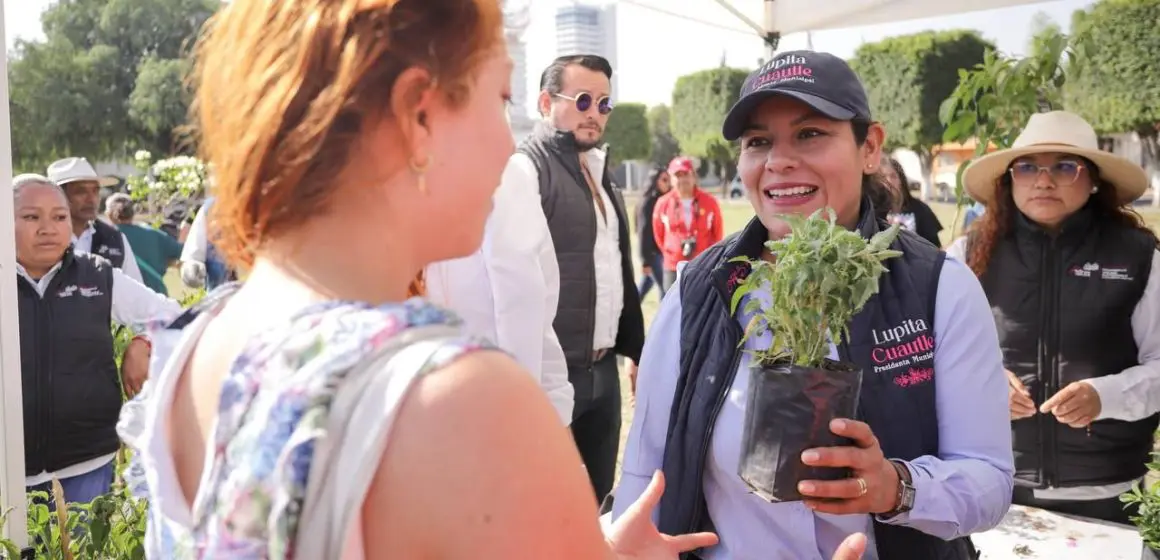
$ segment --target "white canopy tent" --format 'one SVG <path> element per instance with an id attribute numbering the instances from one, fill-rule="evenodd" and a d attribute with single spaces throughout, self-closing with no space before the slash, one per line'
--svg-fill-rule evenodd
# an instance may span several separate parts
<path id="1" fill-rule="evenodd" d="M 0 404 L 0 421 L 4 422 L 0 434 L 0 449 L 4 452 L 0 465 L 0 509 L 13 508 L 4 527 L 4 534 L 22 547 L 27 541 L 25 503 L 21 379 L 16 291 L 14 228 L 11 189 L 12 168 L 7 69 L 7 52 L 4 31 L 4 8 L 0 2 L 0 184 L 7 193 L 0 196 Z M 778 36 L 796 32 L 851 27 L 895 21 L 937 16 L 1041 2 L 1041 0 L 764 0 L 763 24 L 755 23 L 726 0 L 715 0 L 745 21 L 775 49 Z"/>
<path id="2" fill-rule="evenodd" d="M 1044 2 L 1045 0 L 771 0 L 761 0 L 763 5 L 763 16 L 759 24 L 746 15 L 755 0 L 713 0 L 746 23 L 775 50 L 780 37 L 791 33 L 853 27 L 940 16 Z M 744 11 L 734 5 L 743 1 L 749 4 Z"/>

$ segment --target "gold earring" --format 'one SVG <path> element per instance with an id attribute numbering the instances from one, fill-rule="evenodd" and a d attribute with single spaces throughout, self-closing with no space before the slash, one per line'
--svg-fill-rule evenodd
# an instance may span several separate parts
<path id="1" fill-rule="evenodd" d="M 416 158 L 412 158 L 409 163 L 412 172 L 417 175 L 418 189 L 421 193 L 426 194 L 427 188 L 425 176 L 432 162 L 432 157 L 428 156 L 422 164 L 417 163 Z"/>

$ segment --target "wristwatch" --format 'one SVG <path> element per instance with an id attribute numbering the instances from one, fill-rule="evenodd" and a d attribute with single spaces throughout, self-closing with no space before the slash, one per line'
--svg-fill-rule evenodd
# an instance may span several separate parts
<path id="1" fill-rule="evenodd" d="M 914 508 L 915 495 L 915 491 L 911 474 L 909 469 L 903 461 L 892 459 L 889 461 L 899 475 L 899 483 L 896 508 L 882 515 L 883 518 L 890 518 L 910 511 Z"/>

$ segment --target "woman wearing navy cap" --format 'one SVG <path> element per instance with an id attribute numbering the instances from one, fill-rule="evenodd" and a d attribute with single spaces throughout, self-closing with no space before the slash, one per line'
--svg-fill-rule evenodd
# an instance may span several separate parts
<path id="1" fill-rule="evenodd" d="M 865 533 L 871 540 L 865 557 L 889 560 L 967 559 L 978 556 L 967 536 L 997 526 L 1010 506 L 1013 478 L 1006 382 L 996 332 L 986 298 L 971 270 L 912 233 L 904 230 L 892 245 L 904 256 L 886 261 L 879 292 L 850 323 L 850 338 L 829 356 L 858 364 L 865 372 L 858 419 L 836 420 L 830 430 L 854 440 L 856 446 L 807 450 L 801 460 L 809 465 L 851 468 L 853 477 L 837 481 L 804 481 L 798 486 L 806 501 L 770 503 L 752 494 L 737 474 L 748 382 L 749 350 L 769 346 L 768 335 L 739 344 L 747 314 L 730 315 L 731 294 L 748 269 L 736 257 L 761 258 L 765 241 L 789 233 L 781 214 L 808 215 L 821 208 L 832 208 L 841 224 L 868 237 L 886 226 L 874 214 L 885 129 L 872 119 L 863 85 L 845 62 L 824 52 L 784 52 L 749 77 L 724 123 L 724 138 L 740 141 L 739 173 L 757 216 L 743 229 L 689 262 L 655 318 L 640 365 L 636 412 L 627 444 L 614 518 L 644 490 L 654 469 L 664 471 L 668 489 L 656 513 L 659 530 L 676 534 L 712 526 L 720 537 L 719 545 L 698 551 L 699 558 L 717 560 L 752 558 L 797 560 L 829 557 L 848 534 Z M 935 351 L 903 361 L 882 358 L 892 347 L 909 344 L 921 336 L 934 341 Z M 923 370 L 922 382 L 912 382 L 914 369 Z"/>

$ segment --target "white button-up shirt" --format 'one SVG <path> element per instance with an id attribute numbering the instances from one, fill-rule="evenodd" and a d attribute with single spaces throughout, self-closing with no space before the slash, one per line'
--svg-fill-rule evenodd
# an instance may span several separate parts
<path id="1" fill-rule="evenodd" d="M 509 162 L 500 185 L 493 198 L 493 208 L 486 225 L 482 247 L 469 257 L 431 264 L 426 271 L 426 286 L 429 300 L 456 312 L 464 321 L 469 332 L 489 339 L 508 352 L 539 382 L 565 425 L 571 422 L 575 391 L 570 383 L 564 354 L 553 327 L 559 297 L 559 272 L 554 247 L 540 201 L 538 181 L 534 165 L 526 156 L 517 153 Z"/>
<path id="2" fill-rule="evenodd" d="M 143 279 L 131 245 L 126 236 L 122 232 L 121 236 L 125 252 L 123 264 L 121 269 L 126 275 L 140 283 L 143 283 Z M 74 251 L 80 253 L 91 253 L 92 243 L 95 227 L 90 223 L 86 230 L 83 231 L 80 236 L 74 235 L 72 239 L 74 244 Z"/>
<path id="3" fill-rule="evenodd" d="M 180 305 L 175 301 L 157 293 L 140 282 L 130 277 L 120 269 L 113 268 L 112 277 L 111 317 L 114 322 L 131 328 L 140 333 L 140 326 L 157 321 L 167 321 L 176 318 L 182 311 Z M 115 453 L 82 462 L 51 473 L 43 472 L 25 478 L 25 486 L 38 485 L 56 478 L 63 479 L 88 473 L 100 468 L 114 459 Z M 34 280 L 20 264 L 15 265 L 20 281 L 28 283 L 43 298 L 54 277 L 60 269 L 60 262 L 39 280 Z M 126 254 L 126 264 L 132 256 Z"/>
<path id="4" fill-rule="evenodd" d="M 621 264 L 619 219 L 612 201 L 602 184 L 605 166 L 606 151 L 592 149 L 582 154 L 605 209 L 603 216 L 595 198 L 592 205 L 596 220 L 596 237 L 593 254 L 595 271 L 596 303 L 594 313 L 594 350 L 605 350 L 615 346 L 620 318 L 624 305 L 624 286 Z"/>
<path id="5" fill-rule="evenodd" d="M 193 221 L 186 235 L 180 262 L 199 262 L 204 264 L 207 258 L 209 242 L 208 225 L 208 204 L 203 203 L 196 213 Z"/>

